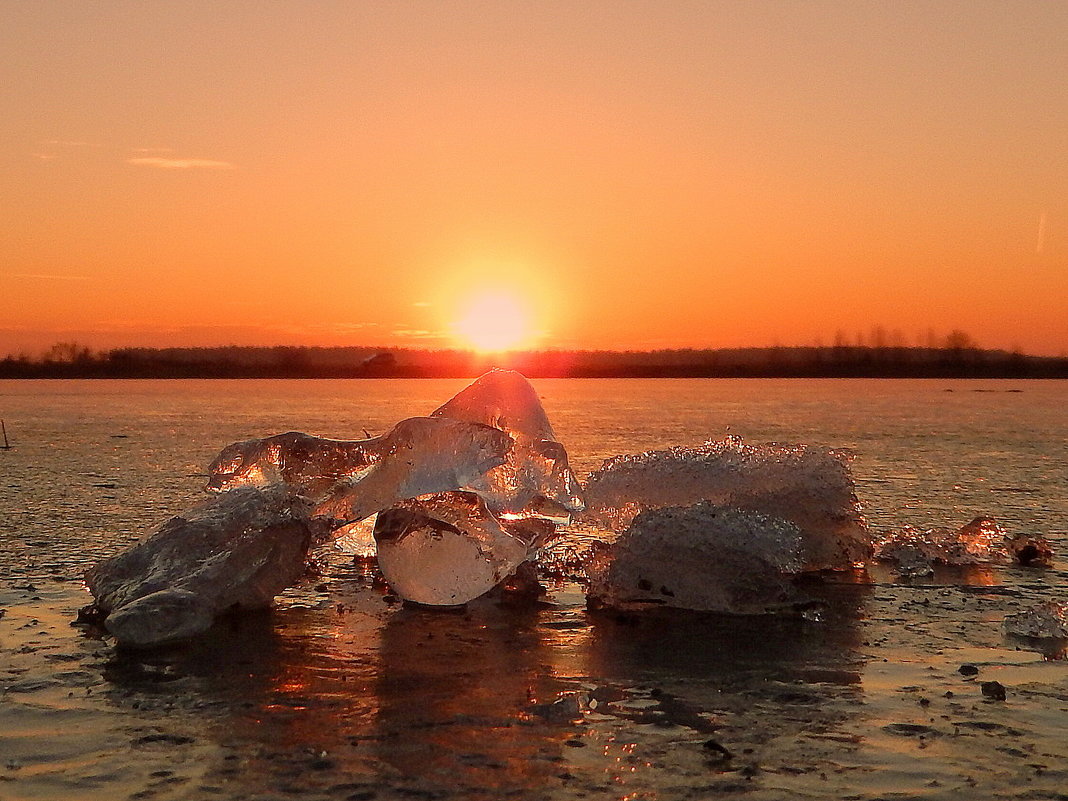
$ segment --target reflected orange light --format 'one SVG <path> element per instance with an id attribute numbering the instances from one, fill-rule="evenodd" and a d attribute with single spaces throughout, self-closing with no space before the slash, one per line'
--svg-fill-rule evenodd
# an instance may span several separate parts
<path id="1" fill-rule="evenodd" d="M 506 290 L 488 290 L 471 297 L 461 311 L 461 315 L 453 324 L 454 334 L 462 345 L 483 352 L 499 352 L 523 347 L 532 344 L 533 334 L 531 327 L 529 310 L 517 294 Z"/>

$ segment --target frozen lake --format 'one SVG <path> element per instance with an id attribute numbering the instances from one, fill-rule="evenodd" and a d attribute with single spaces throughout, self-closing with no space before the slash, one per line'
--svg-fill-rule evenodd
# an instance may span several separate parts
<path id="1" fill-rule="evenodd" d="M 1068 665 L 1005 640 L 1003 617 L 1042 599 L 1068 600 L 1068 572 L 1004 567 L 943 571 L 923 582 L 899 583 L 883 570 L 813 582 L 807 591 L 826 605 L 822 620 L 723 617 L 676 612 L 639 616 L 588 614 L 579 585 L 561 580 L 541 607 L 514 609 L 481 599 L 462 613 L 430 612 L 394 604 L 369 567 L 339 559 L 282 598 L 275 613 L 227 623 L 193 646 L 149 654 L 123 654 L 67 625 L 89 598 L 79 580 L 82 569 L 116 552 L 197 500 L 211 457 L 230 442 L 294 429 L 341 439 L 381 433 L 402 417 L 427 414 L 465 385 L 465 381 L 0 381 L 0 412 L 14 448 L 0 458 L 0 689 L 0 798 L 360 798 L 705 798 L 718 795 L 764 798 L 1056 798 L 1068 779 Z M 873 529 L 958 527 L 980 514 L 995 517 L 1008 532 L 1045 535 L 1063 557 L 1068 546 L 1068 382 L 820 380 L 545 380 L 533 382 L 580 478 L 609 456 L 735 435 L 753 442 L 807 443 L 848 450 L 864 514 Z M 582 715 L 571 720 L 543 706 L 563 695 L 583 698 Z M 1004 703 L 984 699 L 977 682 L 996 680 L 1009 688 Z M 730 760 L 704 745 L 711 739 L 732 752 Z M 978 677 L 962 676 L 961 664 L 978 666 Z"/>

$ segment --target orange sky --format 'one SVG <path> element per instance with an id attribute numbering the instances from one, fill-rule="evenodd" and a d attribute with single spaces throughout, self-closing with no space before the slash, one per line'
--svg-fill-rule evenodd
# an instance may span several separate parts
<path id="1" fill-rule="evenodd" d="M 538 347 L 629 348 L 832 343 L 840 330 L 852 341 L 879 325 L 912 343 L 960 327 L 984 345 L 1057 355 L 1068 352 L 1068 10 L 1064 0 L 1013 2 L 625 1 L 607 2 L 58 2 L 0 2 L 0 353 L 40 350 L 60 338 L 92 345 L 347 344 L 450 347 L 466 302 L 485 289 L 521 296 Z"/>

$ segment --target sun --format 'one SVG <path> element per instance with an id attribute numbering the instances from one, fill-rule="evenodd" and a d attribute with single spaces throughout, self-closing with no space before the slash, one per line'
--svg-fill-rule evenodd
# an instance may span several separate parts
<path id="1" fill-rule="evenodd" d="M 497 352 L 515 349 L 529 342 L 532 336 L 528 309 L 516 293 L 505 290 L 486 290 L 468 298 L 462 308 L 460 317 L 454 322 L 453 327 L 456 337 L 466 345 L 480 352 Z"/>

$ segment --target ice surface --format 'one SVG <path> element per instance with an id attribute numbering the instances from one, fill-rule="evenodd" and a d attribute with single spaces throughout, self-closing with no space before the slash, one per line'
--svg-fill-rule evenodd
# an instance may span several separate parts
<path id="1" fill-rule="evenodd" d="M 738 613 L 758 613 L 779 609 L 795 595 L 785 575 L 802 569 L 802 533 L 797 525 L 756 512 L 702 502 L 684 507 L 666 507 L 641 511 L 618 541 L 598 548 L 586 568 L 590 579 L 588 594 L 591 605 L 625 609 L 662 605 L 698 610 Z"/>
<path id="2" fill-rule="evenodd" d="M 378 550 L 378 563 L 384 577 L 398 594 L 409 600 L 428 605 L 452 605 L 463 604 L 496 586 L 529 557 L 537 538 L 537 532 L 529 529 L 527 521 L 517 521 L 518 528 L 513 530 L 489 512 L 483 500 L 475 494 L 454 492 L 407 501 L 378 514 L 374 532 Z"/>
<path id="3" fill-rule="evenodd" d="M 104 625 L 123 644 L 147 646 L 192 636 L 209 628 L 216 614 L 234 607 L 249 609 L 268 607 L 275 595 L 294 583 L 304 571 L 306 554 L 317 525 L 309 519 L 309 504 L 280 485 L 263 488 L 244 487 L 217 495 L 173 518 L 134 547 L 89 569 L 85 579 L 99 609 L 108 614 Z"/>
<path id="4" fill-rule="evenodd" d="M 580 519 L 623 531 L 640 510 L 671 506 L 687 506 L 706 500 L 716 504 L 757 512 L 791 522 L 801 530 L 805 570 L 846 569 L 864 562 L 871 554 L 871 542 L 862 517 L 845 455 L 839 452 L 801 445 L 751 445 L 734 436 L 695 447 L 681 447 L 611 458 L 589 476 L 585 489 L 587 509 Z"/>
<path id="5" fill-rule="evenodd" d="M 489 509 L 496 514 L 542 517 L 564 523 L 568 522 L 572 514 L 583 510 L 584 504 L 580 487 L 569 466 L 565 449 L 557 440 L 534 387 L 518 372 L 495 369 L 485 374 L 432 413 L 432 417 L 441 417 L 491 426 L 507 432 L 516 443 L 502 464 L 487 471 L 471 489 L 484 498 Z"/>
<path id="6" fill-rule="evenodd" d="M 962 565 L 984 564 L 1008 561 L 1005 532 L 993 518 L 979 516 L 957 530 L 940 528 L 923 531 L 907 527 L 883 536 L 875 544 L 875 558 L 900 565 L 899 572 L 912 575 L 929 575 L 932 571 L 922 566 L 935 564 Z"/>
<path id="7" fill-rule="evenodd" d="M 1014 636 L 1040 639 L 1068 639 L 1068 604 L 1049 601 L 1020 612 L 1005 617 L 1004 626 L 1006 633 Z"/>

